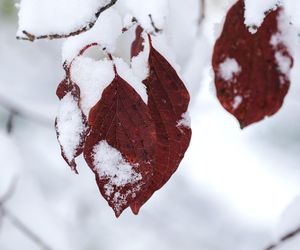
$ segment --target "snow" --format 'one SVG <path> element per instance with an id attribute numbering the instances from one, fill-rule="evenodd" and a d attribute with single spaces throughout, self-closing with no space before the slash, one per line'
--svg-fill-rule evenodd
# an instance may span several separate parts
<path id="1" fill-rule="evenodd" d="M 116 149 L 112 147 L 105 140 L 99 142 L 99 144 L 94 147 L 94 164 L 96 167 L 95 171 L 98 173 L 100 179 L 108 180 L 108 183 L 104 186 L 106 195 L 111 197 L 113 193 L 112 199 L 116 205 L 117 209 L 121 207 L 125 203 L 128 195 L 134 195 L 134 192 L 130 190 L 127 191 L 126 194 L 121 195 L 117 190 L 122 187 L 124 187 L 129 184 L 133 185 L 139 182 L 142 178 L 141 174 L 137 172 L 133 169 L 138 167 L 138 164 L 132 165 L 125 160 L 120 152 Z M 134 190 L 134 191 L 138 191 L 141 186 L 137 185 Z"/>
<path id="2" fill-rule="evenodd" d="M 239 95 L 237 96 L 235 96 L 233 102 L 232 106 L 235 111 L 238 107 L 239 107 L 243 100 L 243 97 Z"/>
<path id="3" fill-rule="evenodd" d="M 281 52 L 276 52 L 275 54 L 275 58 L 277 63 L 279 67 L 280 72 L 285 75 L 287 76 L 289 75 L 292 64 L 292 61 L 290 57 L 286 56 Z"/>
<path id="4" fill-rule="evenodd" d="M 266 14 L 267 13 L 271 10 L 273 10 L 277 8 L 277 6 L 280 2 L 280 0 L 263 0 L 265 1 L 257 0 L 245 0 L 245 25 L 249 28 L 249 32 L 252 33 L 256 33 L 258 27 L 260 27 L 263 22 L 264 19 Z"/>
<path id="5" fill-rule="evenodd" d="M 149 1 L 131 0 L 125 0 L 127 1 L 122 1 L 119 3 L 122 7 L 124 9 L 138 20 L 141 25 L 145 30 L 150 32 L 154 31 L 154 29 L 151 23 L 151 19 L 149 18 L 149 14 L 151 14 L 156 27 L 160 29 L 164 27 L 165 23 L 165 20 L 168 13 L 168 5 L 169 1 L 167 0 L 153 0 Z"/>
<path id="6" fill-rule="evenodd" d="M 37 36 L 48 34 L 65 34 L 82 28 L 86 26 L 91 22 L 95 21 L 95 14 L 99 9 L 107 4 L 110 0 L 21 0 L 19 14 L 19 29 L 17 35 L 24 36 L 22 33 L 23 30 L 30 32 Z"/>
<path id="7" fill-rule="evenodd" d="M 97 60 L 84 56 L 80 56 L 75 59 L 72 63 L 71 70 L 71 79 L 80 87 L 81 93 L 81 97 L 80 104 L 83 112 L 87 117 L 90 110 L 100 99 L 102 95 L 103 90 L 112 82 L 115 76 L 113 69 L 113 64 L 109 59 Z"/>
<path id="8" fill-rule="evenodd" d="M 184 127 L 191 128 L 191 118 L 189 112 L 184 112 L 186 113 L 182 114 L 182 118 L 179 122 L 178 120 L 177 127 L 182 127 L 182 126 Z"/>
<path id="9" fill-rule="evenodd" d="M 131 63 L 131 67 L 133 72 L 140 81 L 142 81 L 147 78 L 148 74 L 149 74 L 148 61 L 150 49 L 147 33 L 143 32 L 142 36 L 144 39 L 144 44 L 143 42 L 144 50 L 141 52 L 136 56 L 132 58 Z"/>
<path id="10" fill-rule="evenodd" d="M 145 86 L 137 76 L 135 75 L 133 71 L 125 61 L 121 58 L 114 58 L 114 62 L 117 68 L 117 72 L 127 83 L 133 87 L 135 91 L 139 94 L 143 101 L 147 104 L 148 100 L 148 96 L 146 91 L 146 87 Z"/>
<path id="11" fill-rule="evenodd" d="M 168 250 L 193 249 L 222 250 L 241 249 L 245 250 L 262 249 L 269 241 L 275 224 L 283 210 L 295 197 L 299 196 L 299 181 L 300 177 L 299 164 L 299 123 L 300 119 L 299 86 L 299 49 L 295 50 L 295 68 L 291 71 L 292 82 L 290 91 L 280 112 L 273 117 L 246 130 L 241 132 L 235 120 L 221 108 L 215 96 L 209 65 L 212 48 L 215 38 L 212 31 L 214 23 L 219 23 L 228 9 L 222 9 L 226 2 L 235 3 L 236 1 L 212 0 L 207 2 L 207 17 L 197 38 L 191 39 L 191 34 L 197 27 L 197 23 L 188 18 L 186 28 L 187 37 L 182 36 L 182 31 L 174 32 L 170 35 L 170 26 L 175 31 L 182 18 L 180 14 L 164 26 L 166 40 L 170 47 L 169 54 L 180 67 L 191 93 L 192 101 L 190 112 L 193 119 L 193 134 L 192 143 L 179 169 L 166 187 L 151 199 L 145 206 L 138 217 L 132 217 L 128 210 L 119 220 L 115 220 L 110 209 L 100 197 L 94 179 L 94 175 L 81 159 L 77 159 L 81 169 L 79 176 L 70 175 L 61 157 L 53 128 L 53 122 L 58 101 L 54 93 L 62 74 L 60 56 L 58 52 L 60 44 L 53 41 L 32 44 L 16 42 L 14 38 L 15 26 L 0 21 L 1 34 L 0 38 L 1 66 L 0 89 L 19 107 L 26 107 L 34 115 L 39 114 L 47 118 L 48 125 L 44 127 L 34 122 L 18 117 L 15 121 L 14 134 L 5 135 L 6 110 L 0 109 L 0 123 L 2 132 L 0 137 L 1 159 L 0 187 L 9 183 L 10 176 L 9 172 L 18 158 L 21 168 L 15 168 L 21 180 L 16 193 L 7 205 L 18 217 L 55 249 L 73 250 L 92 249 L 121 249 L 125 246 L 129 249 L 147 249 Z M 0 240 L 0 249 L 40 250 L 37 246 L 15 228 L 5 219 L 1 227 Z M 294 24 L 299 28 L 299 4 L 292 0 L 286 0 L 290 3 L 288 13 L 292 18 Z M 184 1 L 173 0 L 169 4 L 178 4 L 185 13 L 189 13 L 197 18 L 197 8 L 186 5 Z M 65 57 L 73 59 L 79 46 Z M 293 241 L 294 247 L 289 249 L 298 250 L 300 245 Z M 298 222 L 298 217 L 291 214 L 289 219 Z M 164 235 L 164 240 L 159 239 L 158 235 Z M 175 44 L 173 40 L 182 41 L 186 41 Z M 121 10 L 117 4 L 114 9 Z"/>
<path id="12" fill-rule="evenodd" d="M 241 72 L 241 68 L 238 63 L 234 58 L 226 58 L 219 66 L 219 73 L 223 80 L 227 81 L 231 81 L 232 80 L 234 76 L 236 76 Z"/>
<path id="13" fill-rule="evenodd" d="M 82 115 L 81 111 L 78 106 L 77 100 L 75 100 L 71 93 L 67 93 L 61 101 L 60 108 L 58 112 L 57 121 L 58 139 L 61 145 L 62 145 L 63 151 L 65 155 L 69 162 L 72 162 L 76 153 L 76 150 L 80 144 L 81 140 L 81 134 L 86 130 L 85 126 L 82 121 Z"/>
<path id="14" fill-rule="evenodd" d="M 62 52 L 62 61 L 70 61 L 77 56 L 80 50 L 88 44 L 97 43 L 103 48 L 105 48 L 108 52 L 113 53 L 115 49 L 115 45 L 119 37 L 122 33 L 122 21 L 121 17 L 117 11 L 111 8 L 101 14 L 99 18 L 92 29 L 79 35 L 68 38 L 63 45 Z"/>

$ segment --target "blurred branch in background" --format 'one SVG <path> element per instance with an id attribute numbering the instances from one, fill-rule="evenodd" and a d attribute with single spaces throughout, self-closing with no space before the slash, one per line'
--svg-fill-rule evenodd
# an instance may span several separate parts
<path id="1" fill-rule="evenodd" d="M 200 13 L 199 18 L 198 25 L 201 26 L 203 21 L 204 21 L 205 17 L 206 8 L 206 4 L 205 0 L 200 0 Z"/>
<path id="2" fill-rule="evenodd" d="M 6 130 L 9 135 L 12 131 L 14 126 L 14 119 L 15 117 L 19 117 L 24 119 L 35 123 L 44 127 L 54 128 L 53 127 L 53 123 L 48 119 L 40 115 L 29 110 L 26 110 L 20 107 L 19 107 L 8 98 L 0 94 L 0 107 L 1 107 L 9 112 L 9 116 L 6 125 Z"/>
<path id="3" fill-rule="evenodd" d="M 5 205 L 13 196 L 15 192 L 17 185 L 17 178 L 14 178 L 11 183 L 6 193 L 1 197 L 0 198 L 0 227 L 2 224 L 4 219 L 6 219 L 10 221 L 14 227 L 27 237 L 37 245 L 43 250 L 53 250 L 52 248 L 48 246 L 45 242 L 26 225 L 17 218 L 10 210 L 5 207 Z"/>
<path id="4" fill-rule="evenodd" d="M 295 237 L 300 235 L 300 227 L 298 227 L 298 228 L 290 232 L 284 236 L 276 243 L 271 245 L 264 250 L 274 250 L 278 248 L 284 244 L 288 241 L 292 240 L 294 237 L 295 239 Z"/>

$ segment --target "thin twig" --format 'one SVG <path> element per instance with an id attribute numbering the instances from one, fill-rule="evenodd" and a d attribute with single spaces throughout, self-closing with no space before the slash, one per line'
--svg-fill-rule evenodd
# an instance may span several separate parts
<path id="1" fill-rule="evenodd" d="M 115 5 L 118 0 L 111 0 L 108 4 L 100 8 L 94 15 L 95 16 L 93 20 L 87 25 L 77 30 L 71 32 L 67 34 L 49 34 L 37 36 L 25 30 L 22 31 L 22 33 L 26 36 L 17 36 L 17 39 L 20 40 L 25 40 L 30 41 L 32 42 L 36 40 L 47 39 L 51 40 L 56 39 L 68 38 L 69 37 L 78 35 L 89 30 L 94 26 L 98 19 L 101 13 L 108 9 L 114 5 Z"/>
<path id="2" fill-rule="evenodd" d="M 152 26 L 155 32 L 155 33 L 159 33 L 163 31 L 163 30 L 159 28 L 156 26 L 151 14 L 147 15 L 149 16 L 151 23 Z"/>
<path id="3" fill-rule="evenodd" d="M 296 229 L 283 236 L 284 237 L 280 238 L 278 242 L 269 246 L 270 247 L 265 248 L 265 250 L 275 250 L 273 249 L 277 248 L 293 238 L 299 235 L 300 235 L 300 227 Z"/>

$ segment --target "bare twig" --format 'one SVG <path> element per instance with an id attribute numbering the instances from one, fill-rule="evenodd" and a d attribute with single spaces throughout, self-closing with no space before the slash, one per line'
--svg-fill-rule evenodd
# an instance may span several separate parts
<path id="1" fill-rule="evenodd" d="M 111 0 L 108 4 L 102 7 L 94 14 L 95 16 L 93 20 L 87 25 L 77 30 L 71 32 L 67 34 L 49 34 L 37 36 L 25 30 L 22 31 L 22 33 L 26 36 L 17 36 L 17 39 L 21 40 L 25 40 L 30 41 L 32 42 L 36 40 L 47 39 L 51 40 L 56 39 L 68 38 L 69 37 L 78 35 L 89 30 L 94 26 L 98 19 L 101 13 L 108 9 L 114 5 L 115 5 L 118 0 Z"/>
<path id="2" fill-rule="evenodd" d="M 6 193 L 0 198 L 0 222 L 5 218 L 9 220 L 15 227 L 17 229 L 31 240 L 38 246 L 43 250 L 54 250 L 50 247 L 36 234 L 18 218 L 8 209 L 4 206 L 7 201 L 12 197 L 15 191 L 17 184 L 17 178 L 14 178 Z"/>
<path id="3" fill-rule="evenodd" d="M 147 15 L 149 16 L 151 23 L 152 26 L 155 32 L 155 33 L 159 33 L 162 32 L 162 29 L 160 29 L 156 26 L 151 14 Z"/>
<path id="4" fill-rule="evenodd" d="M 277 243 L 273 244 L 266 248 L 264 249 L 267 250 L 273 250 L 277 248 L 285 243 L 290 240 L 299 235 L 300 235 L 300 227 L 296 229 L 283 236 Z"/>
<path id="5" fill-rule="evenodd" d="M 6 127 L 8 133 L 12 132 L 13 126 L 13 121 L 15 117 L 20 117 L 26 120 L 34 122 L 45 127 L 53 127 L 53 125 L 50 120 L 46 119 L 46 118 L 39 115 L 30 111 L 26 111 L 26 110 L 19 107 L 12 102 L 7 98 L 4 95 L 3 97 L 0 93 L 0 106 L 5 109 L 9 112 L 9 116 L 8 121 Z"/>

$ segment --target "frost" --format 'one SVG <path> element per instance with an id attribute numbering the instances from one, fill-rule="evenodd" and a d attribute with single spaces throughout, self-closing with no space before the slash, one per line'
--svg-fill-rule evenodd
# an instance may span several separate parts
<path id="1" fill-rule="evenodd" d="M 182 127 L 191 128 L 191 119 L 189 113 L 190 112 L 185 112 L 184 115 L 183 113 L 181 117 L 183 118 L 181 120 L 177 122 L 177 127 Z"/>
<path id="2" fill-rule="evenodd" d="M 95 13 L 109 2 L 108 0 L 21 0 L 20 4 L 19 19 L 19 26 L 18 35 L 23 37 L 22 31 L 25 30 L 38 36 L 46 34 L 69 33 L 85 27 L 91 22 L 95 21 Z"/>
<path id="3" fill-rule="evenodd" d="M 99 142 L 99 144 L 94 147 L 94 165 L 96 168 L 95 170 L 98 174 L 100 179 L 108 180 L 108 183 L 104 187 L 106 196 L 111 196 L 113 195 L 112 199 L 116 205 L 117 209 L 127 202 L 125 201 L 130 194 L 134 196 L 134 192 L 140 189 L 139 185 L 136 186 L 134 190 L 128 190 L 125 194 L 121 195 L 117 190 L 129 184 L 135 184 L 141 180 L 142 180 L 142 175 L 134 170 L 134 167 L 138 167 L 138 163 L 133 166 L 129 163 L 123 158 L 121 153 L 116 149 L 110 146 L 105 140 Z"/>
<path id="4" fill-rule="evenodd" d="M 64 154 L 70 163 L 74 158 L 77 149 L 80 144 L 81 138 L 81 134 L 86 130 L 85 126 L 82 121 L 82 115 L 81 111 L 78 107 L 78 103 L 74 98 L 71 93 L 67 93 L 61 101 L 60 107 L 58 112 L 57 121 L 58 139 L 63 149 Z"/>
<path id="5" fill-rule="evenodd" d="M 231 58 L 226 58 L 219 66 L 219 73 L 223 80 L 228 81 L 232 80 L 232 78 L 236 75 L 237 75 L 241 72 L 241 68 L 235 59 Z"/>
<path id="6" fill-rule="evenodd" d="M 266 13 L 267 13 L 271 10 L 275 10 L 280 3 L 282 1 L 278 0 L 263 0 L 265 1 L 257 0 L 245 0 L 245 25 L 249 28 L 249 32 L 253 34 L 256 33 L 257 29 L 260 27 L 264 20 Z"/>
<path id="7" fill-rule="evenodd" d="M 98 102 L 102 95 L 103 90 L 111 83 L 115 75 L 113 69 L 113 65 L 111 61 L 106 59 L 97 61 L 91 58 L 80 56 L 73 61 L 71 69 L 71 77 L 74 82 L 80 87 L 81 101 L 80 100 L 82 110 L 86 116 L 88 116 L 90 109 Z"/>

